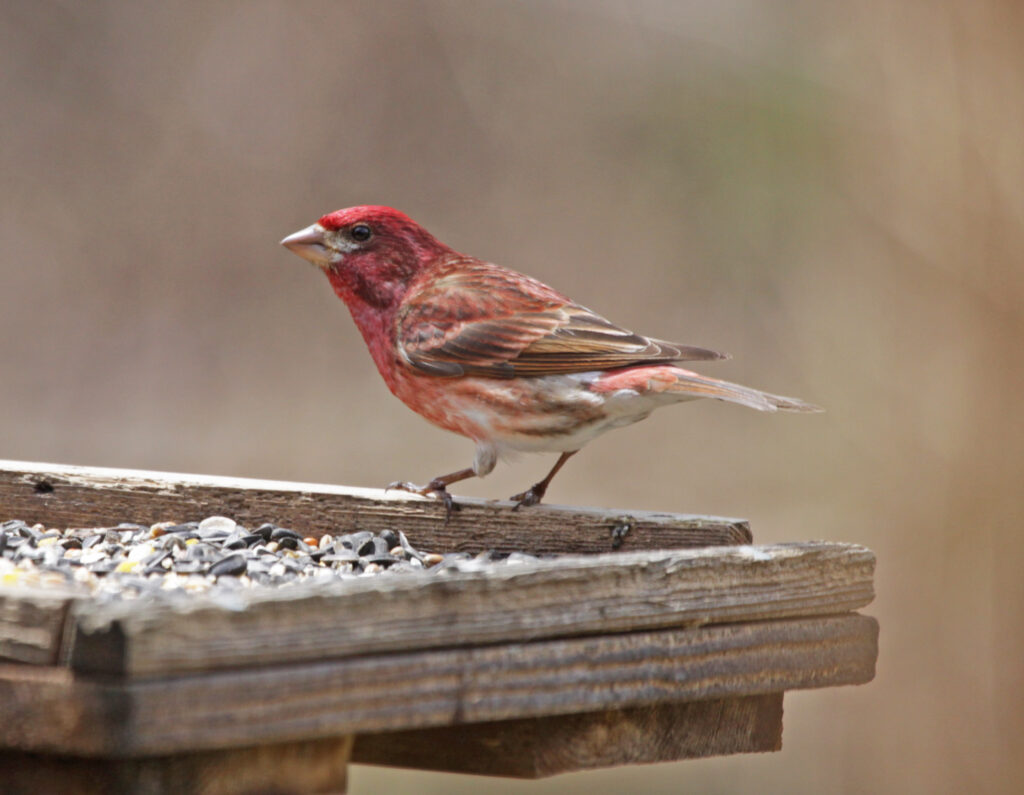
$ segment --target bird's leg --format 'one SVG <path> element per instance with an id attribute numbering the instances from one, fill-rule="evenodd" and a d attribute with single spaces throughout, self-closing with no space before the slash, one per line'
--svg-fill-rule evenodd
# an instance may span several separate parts
<path id="1" fill-rule="evenodd" d="M 510 499 L 517 503 L 512 510 L 517 510 L 522 507 L 536 505 L 542 500 L 551 481 L 567 460 L 578 451 L 563 452 L 558 460 L 544 479 L 535 484 L 527 490 L 523 492 L 512 496 Z"/>
<path id="2" fill-rule="evenodd" d="M 434 478 L 425 486 L 420 486 L 404 481 L 395 481 L 388 485 L 385 490 L 396 489 L 418 494 L 425 496 L 432 494 L 444 502 L 446 512 L 446 520 L 450 520 L 452 513 L 460 508 L 455 504 L 451 495 L 447 490 L 448 485 L 473 477 L 477 474 L 471 466 L 461 470 Z"/>

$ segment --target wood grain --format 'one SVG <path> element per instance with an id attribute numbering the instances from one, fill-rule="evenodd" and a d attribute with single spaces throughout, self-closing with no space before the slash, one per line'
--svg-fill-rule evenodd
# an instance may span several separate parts
<path id="1" fill-rule="evenodd" d="M 625 708 L 583 714 L 522 719 L 397 732 L 364 734 L 357 737 L 350 761 L 355 763 L 494 776 L 537 778 L 565 772 L 628 764 L 664 762 L 726 754 L 774 751 L 781 749 L 783 693 Z"/>
<path id="2" fill-rule="evenodd" d="M 374 655 L 351 659 L 145 680 L 122 680 L 76 676 L 66 669 L 0 665 L 0 747 L 77 755 L 139 756 L 361 733 L 577 713 L 650 704 L 776 693 L 790 689 L 863 683 L 874 677 L 878 625 L 871 617 L 848 615 L 782 620 L 479 647 Z"/>
<path id="3" fill-rule="evenodd" d="M 32 463 L 0 460 L 0 508 L 5 516 L 60 527 L 115 525 L 123 521 L 150 523 L 167 520 L 186 521 L 221 513 L 251 526 L 270 520 L 309 535 L 393 528 L 405 531 L 414 545 L 428 551 L 520 551 L 534 554 L 589 553 L 605 552 L 615 548 L 616 529 L 629 528 L 620 538 L 622 549 L 662 549 L 751 543 L 749 526 L 744 520 L 638 511 L 623 511 L 543 505 L 513 512 L 510 503 L 457 498 L 461 509 L 446 524 L 443 506 L 433 500 L 399 492 L 324 485 Z"/>
<path id="4" fill-rule="evenodd" d="M 291 743 L 271 744 L 254 747 L 118 760 L 76 758 L 0 751 L 0 768 L 3 772 L 2 792 L 6 795 L 46 795 L 50 793 L 73 793 L 77 795 L 311 795 L 315 793 L 342 793 L 346 791 L 347 767 L 353 737 L 341 737 Z"/>
<path id="5" fill-rule="evenodd" d="M 0 590 L 0 660 L 9 660 L 33 664 L 50 665 L 58 661 L 66 616 L 76 593 L 62 588 L 31 588 L 19 586 L 2 586 Z"/>
<path id="6" fill-rule="evenodd" d="M 706 624 L 841 613 L 862 607 L 873 599 L 874 555 L 867 549 L 852 545 L 815 542 L 809 543 L 563 557 L 518 565 L 491 564 L 479 570 L 440 576 L 426 572 L 395 576 L 376 576 L 302 588 L 249 591 L 227 607 L 198 596 L 184 605 L 145 605 L 130 601 L 98 605 L 85 600 L 73 605 L 65 660 L 77 671 L 135 676 L 150 676 L 248 666 L 299 662 L 383 652 L 473 645 Z"/>

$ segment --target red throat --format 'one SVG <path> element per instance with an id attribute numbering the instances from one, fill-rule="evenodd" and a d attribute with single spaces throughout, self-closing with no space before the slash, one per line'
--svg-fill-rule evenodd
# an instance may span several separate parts
<path id="1" fill-rule="evenodd" d="M 369 304 L 353 291 L 349 283 L 337 271 L 328 271 L 327 275 L 334 291 L 346 304 L 356 325 L 359 330 L 380 373 L 391 391 L 395 390 L 395 371 L 393 336 L 393 325 L 398 306 L 397 301 L 393 306 L 380 307 Z"/>

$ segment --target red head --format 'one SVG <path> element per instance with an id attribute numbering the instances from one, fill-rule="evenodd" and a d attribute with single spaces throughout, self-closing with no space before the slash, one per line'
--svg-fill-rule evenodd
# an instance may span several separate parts
<path id="1" fill-rule="evenodd" d="M 338 295 L 353 309 L 353 301 L 378 310 L 392 308 L 398 304 L 411 280 L 423 269 L 439 259 L 454 252 L 401 212 L 385 206 L 356 206 L 324 215 L 318 222 L 282 240 L 282 245 L 325 270 Z"/>

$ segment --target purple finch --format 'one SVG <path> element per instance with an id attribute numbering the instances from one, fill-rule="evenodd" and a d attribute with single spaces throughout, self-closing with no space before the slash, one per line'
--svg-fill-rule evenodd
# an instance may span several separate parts
<path id="1" fill-rule="evenodd" d="M 722 353 L 646 337 L 618 326 L 532 277 L 453 251 L 401 212 L 382 206 L 358 206 L 324 215 L 318 222 L 282 240 L 282 245 L 323 269 L 337 295 L 346 303 L 379 371 L 393 394 L 433 424 L 470 438 L 477 445 L 472 466 L 435 478 L 424 488 L 400 482 L 391 486 L 442 498 L 450 513 L 453 503 L 446 487 L 463 479 L 488 475 L 502 455 L 516 451 L 560 453 L 547 477 L 513 498 L 517 508 L 540 503 L 551 481 L 567 459 L 602 432 L 642 420 L 661 405 L 712 397 L 764 411 L 818 411 L 808 403 L 698 374 L 678 366 L 681 361 L 724 359 Z"/>

